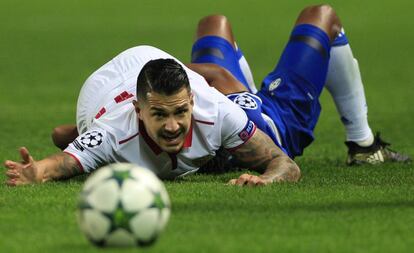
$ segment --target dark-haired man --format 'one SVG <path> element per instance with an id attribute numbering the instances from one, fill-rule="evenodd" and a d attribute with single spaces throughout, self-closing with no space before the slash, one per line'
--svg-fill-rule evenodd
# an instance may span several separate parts
<path id="1" fill-rule="evenodd" d="M 215 156 L 216 151 L 221 147 L 227 149 L 246 167 L 257 170 L 263 174 L 259 176 L 244 174 L 230 183 L 242 185 L 258 185 L 284 181 L 297 181 L 300 177 L 300 171 L 297 165 L 273 143 L 271 139 L 260 130 L 247 117 L 243 110 L 215 89 L 209 86 L 204 78 L 186 67 L 172 56 L 156 48 L 148 46 L 140 46 L 124 51 L 92 74 L 86 81 L 78 97 L 77 125 L 80 135 L 62 152 L 38 161 L 33 160 L 26 148 L 20 149 L 23 162 L 6 161 L 8 184 L 12 186 L 68 178 L 87 172 L 93 171 L 103 165 L 114 162 L 131 162 L 152 170 L 162 179 L 170 179 L 192 173 Z"/>

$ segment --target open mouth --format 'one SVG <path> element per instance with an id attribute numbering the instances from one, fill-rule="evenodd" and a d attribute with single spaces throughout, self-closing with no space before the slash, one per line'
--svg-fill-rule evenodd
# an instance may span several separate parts
<path id="1" fill-rule="evenodd" d="M 179 143 L 181 139 L 180 136 L 181 138 L 181 131 L 178 132 L 174 134 L 165 134 L 167 133 L 161 134 L 161 136 L 168 144 L 175 145 Z"/>

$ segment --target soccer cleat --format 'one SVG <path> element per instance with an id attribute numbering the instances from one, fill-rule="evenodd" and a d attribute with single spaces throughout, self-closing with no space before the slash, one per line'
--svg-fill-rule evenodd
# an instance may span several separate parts
<path id="1" fill-rule="evenodd" d="M 390 144 L 382 140 L 378 132 L 375 137 L 374 142 L 371 146 L 367 147 L 362 147 L 354 142 L 350 141 L 345 142 L 348 148 L 348 156 L 346 161 L 347 165 L 352 165 L 373 164 L 371 165 L 386 163 L 386 162 L 405 163 L 411 162 L 411 158 L 407 155 L 401 154 L 388 148 Z"/>

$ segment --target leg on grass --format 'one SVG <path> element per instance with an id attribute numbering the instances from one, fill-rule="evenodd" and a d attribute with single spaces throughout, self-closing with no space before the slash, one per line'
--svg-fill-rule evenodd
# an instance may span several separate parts
<path id="1" fill-rule="evenodd" d="M 368 110 L 361 76 L 357 60 L 354 57 L 343 29 L 338 17 L 330 6 L 323 5 L 304 8 L 296 24 L 309 23 L 317 26 L 327 33 L 331 41 L 330 61 L 329 62 L 325 86 L 332 96 L 346 130 L 346 135 L 348 150 L 348 155 L 347 164 L 351 165 L 364 163 L 369 164 L 376 164 L 386 162 L 407 162 L 411 161 L 410 157 L 386 148 L 389 144 L 383 141 L 378 134 L 375 138 L 368 122 L 368 118 L 367 114 Z"/>

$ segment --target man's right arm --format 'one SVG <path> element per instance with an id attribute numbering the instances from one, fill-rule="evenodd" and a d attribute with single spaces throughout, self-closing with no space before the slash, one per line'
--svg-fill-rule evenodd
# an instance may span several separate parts
<path id="1" fill-rule="evenodd" d="M 252 169 L 262 173 L 260 176 L 251 175 L 246 173 L 240 176 L 239 178 L 230 180 L 228 184 L 239 185 L 264 185 L 272 183 L 285 182 L 296 182 L 300 179 L 301 175 L 300 169 L 296 163 L 291 159 L 276 145 L 274 143 L 270 137 L 269 137 L 258 128 L 250 139 L 236 150 L 232 152 L 232 154 L 242 167 Z"/>
<path id="2" fill-rule="evenodd" d="M 15 186 L 28 184 L 41 183 L 51 181 L 71 178 L 77 175 L 84 174 L 81 166 L 75 158 L 68 154 L 63 152 L 55 154 L 38 161 L 35 161 L 26 148 L 22 148 L 20 148 L 20 154 L 22 158 L 22 162 L 18 162 L 7 160 L 4 164 L 7 169 L 6 174 L 8 178 L 6 183 L 11 186 Z"/>

